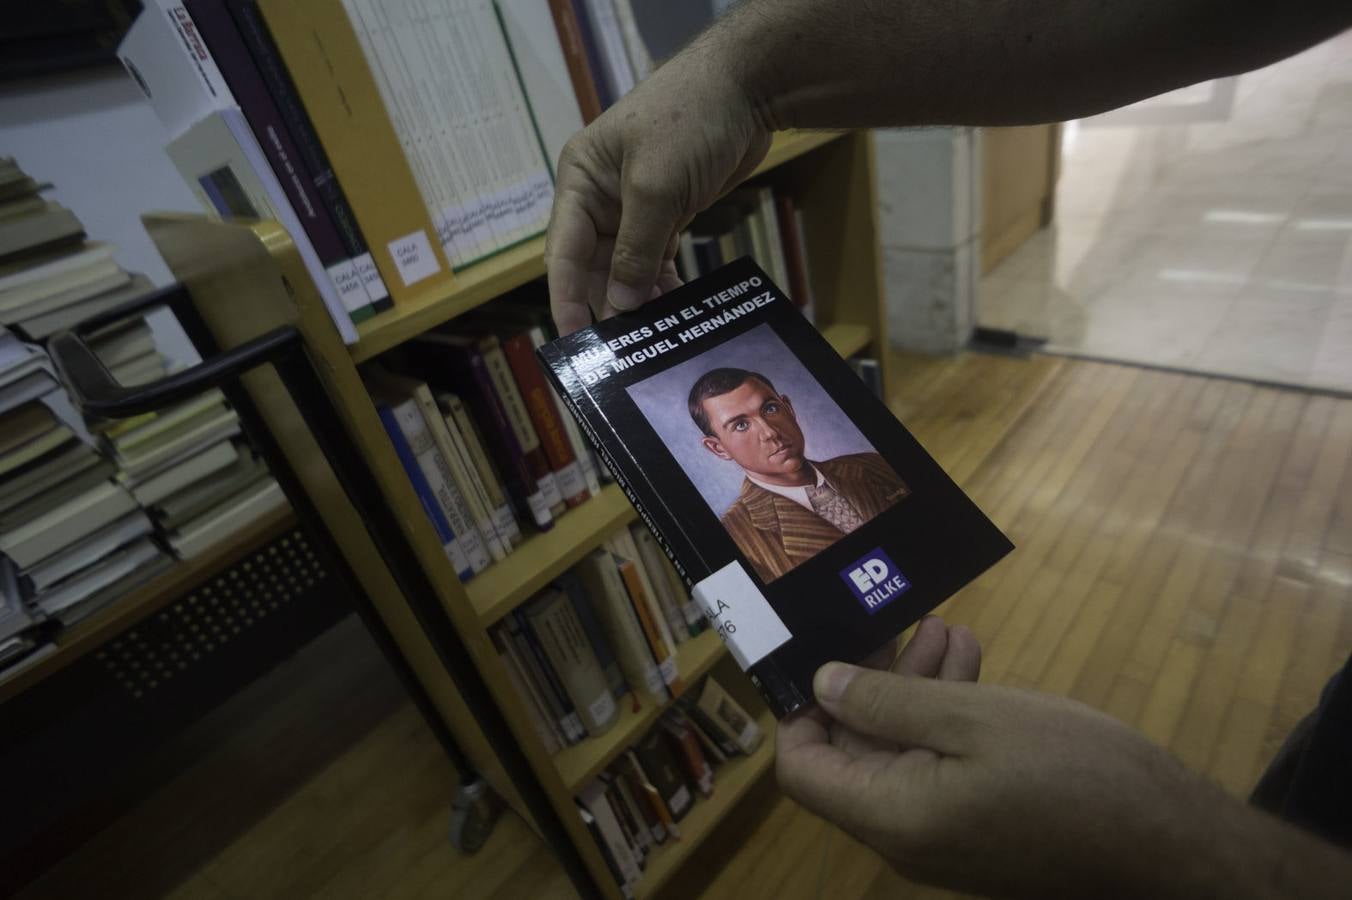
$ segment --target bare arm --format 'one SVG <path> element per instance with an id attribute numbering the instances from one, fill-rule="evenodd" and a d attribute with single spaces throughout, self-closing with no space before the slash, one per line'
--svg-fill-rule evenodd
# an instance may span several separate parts
<path id="1" fill-rule="evenodd" d="M 716 56 L 726 59 L 730 75 L 747 90 L 768 128 L 934 125 L 1009 125 L 1057 121 L 1094 114 L 1192 83 L 1255 69 L 1300 51 L 1352 25 L 1352 4 L 1338 0 L 1294 0 L 1287 2 L 1231 0 L 833 0 L 751 0 L 739 6 L 705 36 Z"/>
<path id="2" fill-rule="evenodd" d="M 1352 2 L 1335 0 L 805 0 L 746 0 L 568 143 L 559 165 L 556 199 L 547 238 L 546 260 L 555 319 L 565 334 L 618 310 L 631 309 L 679 283 L 673 266 L 679 232 L 699 212 L 748 175 L 768 151 L 771 132 L 780 129 L 952 124 L 995 125 L 1052 121 L 1087 115 L 1198 81 L 1257 67 L 1296 52 L 1352 24 Z"/>

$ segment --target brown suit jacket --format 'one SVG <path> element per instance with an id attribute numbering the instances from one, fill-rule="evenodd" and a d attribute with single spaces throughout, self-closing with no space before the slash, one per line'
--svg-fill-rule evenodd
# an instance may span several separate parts
<path id="1" fill-rule="evenodd" d="M 820 516 L 789 499 L 767 490 L 746 479 L 739 495 L 720 518 L 723 525 L 765 583 L 776 579 L 843 537 L 842 532 Z M 882 457 L 875 453 L 859 453 L 813 463 L 837 491 L 852 503 L 866 522 L 909 493 L 909 489 Z"/>

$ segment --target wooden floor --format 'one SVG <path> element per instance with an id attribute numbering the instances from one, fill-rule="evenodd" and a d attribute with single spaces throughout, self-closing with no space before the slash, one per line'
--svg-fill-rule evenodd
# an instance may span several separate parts
<path id="1" fill-rule="evenodd" d="M 983 679 L 1068 693 L 1132 723 L 1237 794 L 1244 795 L 1281 741 L 1352 647 L 1352 401 L 1209 378 L 1062 359 L 970 355 L 948 360 L 902 357 L 889 395 L 900 418 L 1018 545 L 1018 551 L 940 610 L 947 619 L 972 626 L 987 652 Z M 290 792 L 264 796 L 254 817 L 185 872 L 160 859 L 163 832 L 192 811 L 176 810 L 174 792 L 155 798 L 23 896 L 27 898 L 81 896 L 97 883 L 99 896 L 171 896 L 177 898 L 414 897 L 499 898 L 571 896 L 568 885 L 538 841 L 514 818 L 505 819 L 485 852 L 465 860 L 445 842 L 446 806 L 456 778 L 414 711 L 395 697 L 380 721 L 363 725 L 346 749 L 312 770 L 296 770 Z M 947 896 L 900 881 L 875 855 L 781 797 L 769 777 L 707 843 L 666 896 L 725 898 L 882 898 Z M 241 776 L 227 765 L 199 777 L 230 793 Z M 178 873 L 172 884 L 146 873 L 165 870 Z M 193 803 L 209 802 L 209 791 L 187 791 Z M 310 716 L 336 715 L 316 702 Z M 307 730 L 295 724 L 291 739 L 303 741 Z M 388 675 L 366 672 L 366 683 Z"/>

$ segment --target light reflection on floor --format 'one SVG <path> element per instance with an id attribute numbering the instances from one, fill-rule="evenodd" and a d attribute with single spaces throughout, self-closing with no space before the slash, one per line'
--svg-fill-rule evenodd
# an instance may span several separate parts
<path id="1" fill-rule="evenodd" d="M 984 278 L 978 293 L 979 323 L 1048 339 L 1051 349 L 1282 382 L 1352 390 L 1352 36 L 1350 32 L 1305 53 L 1255 73 L 1198 86 L 1066 127 L 1055 222 Z"/>

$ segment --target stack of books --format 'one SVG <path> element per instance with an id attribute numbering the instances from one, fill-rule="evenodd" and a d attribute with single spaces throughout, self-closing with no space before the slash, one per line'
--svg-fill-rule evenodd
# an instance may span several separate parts
<path id="1" fill-rule="evenodd" d="M 547 531 L 565 510 L 579 506 L 598 493 L 607 476 L 546 378 L 534 352 L 554 335 L 540 284 L 521 290 L 458 322 L 456 331 L 434 330 L 418 337 L 363 368 L 363 375 L 393 446 L 457 572 L 465 581 L 512 553 L 531 529 Z"/>
<path id="2" fill-rule="evenodd" d="M 153 527 L 129 491 L 115 480 L 116 466 L 96 449 L 84 422 L 74 413 L 44 352 L 7 332 L 0 334 L 0 469 L 0 637 L 0 665 L 15 664 L 43 648 L 57 626 L 77 622 L 163 570 L 170 560 L 150 538 Z"/>
<path id="3" fill-rule="evenodd" d="M 112 258 L 113 248 L 108 244 L 86 241 L 83 225 L 71 211 L 40 196 L 52 185 L 36 182 L 11 158 L 0 158 L 0 323 L 28 340 L 40 340 L 90 317 L 123 304 L 153 289 L 146 277 L 124 271 Z"/>
<path id="4" fill-rule="evenodd" d="M 712 676 L 686 694 L 643 739 L 619 757 L 599 778 L 585 787 L 576 799 L 580 814 L 625 895 L 633 895 L 651 854 L 666 842 L 680 840 L 680 823 L 700 798 L 714 794 L 718 766 L 730 758 L 755 752 L 766 736 L 755 720 Z"/>
<path id="5" fill-rule="evenodd" d="M 635 524 L 615 534 L 542 593 L 508 615 L 492 632 L 496 647 L 544 745 L 552 752 L 604 733 L 615 724 L 625 703 L 637 711 L 646 703 L 662 704 L 688 690 L 678 664 L 678 647 L 707 628 L 704 618 L 672 566 L 645 525 Z"/>
<path id="6" fill-rule="evenodd" d="M 280 488 L 240 434 L 239 418 L 217 389 L 165 409 L 132 418 L 101 423 L 95 427 L 101 444 L 118 468 L 116 479 L 149 515 L 157 535 L 174 556 L 184 560 L 199 555 L 211 545 L 282 507 L 286 501 Z"/>

